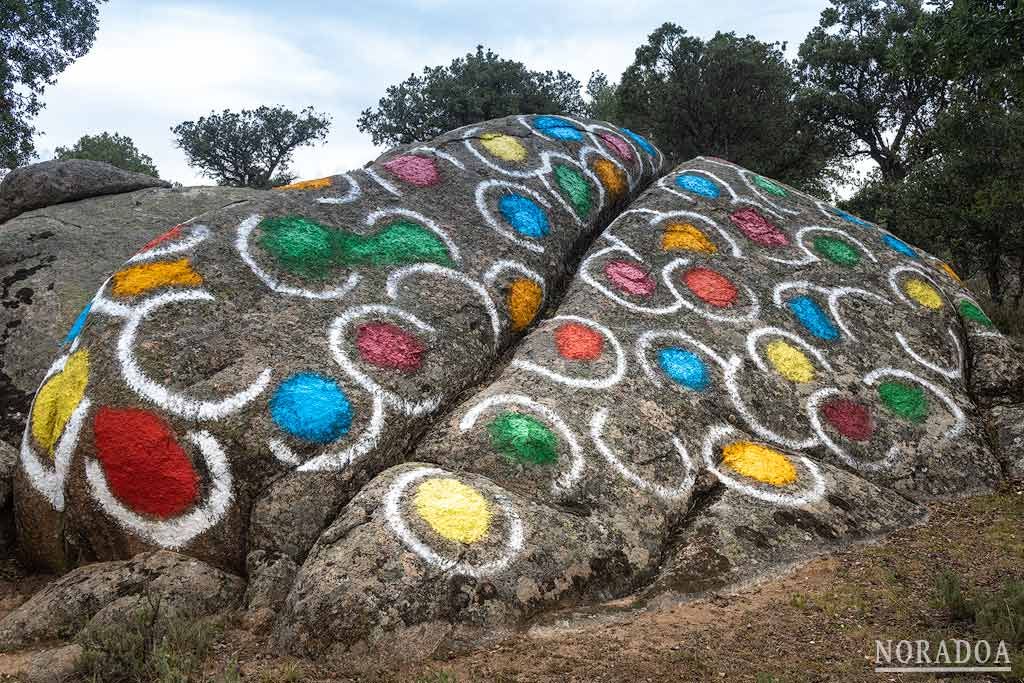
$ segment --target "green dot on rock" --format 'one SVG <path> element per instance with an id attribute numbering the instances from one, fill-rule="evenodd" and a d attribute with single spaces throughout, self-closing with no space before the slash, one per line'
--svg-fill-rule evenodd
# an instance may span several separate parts
<path id="1" fill-rule="evenodd" d="M 898 381 L 889 381 L 879 385 L 878 392 L 884 404 L 895 414 L 910 421 L 919 423 L 924 421 L 928 413 L 928 403 L 924 391 L 921 387 L 913 386 Z"/>
<path id="2" fill-rule="evenodd" d="M 971 302 L 963 299 L 958 306 L 961 316 L 965 318 L 979 323 L 987 327 L 993 327 L 994 325 L 990 318 L 976 305 Z"/>
<path id="3" fill-rule="evenodd" d="M 860 260 L 860 254 L 846 242 L 839 239 L 827 237 L 818 237 L 813 242 L 814 248 L 817 252 L 838 265 L 851 266 L 856 265 Z"/>
<path id="4" fill-rule="evenodd" d="M 556 165 L 554 170 L 557 183 L 566 194 L 578 214 L 583 217 L 589 213 L 591 207 L 590 186 L 586 179 L 582 174 L 566 165 Z"/>
<path id="5" fill-rule="evenodd" d="M 489 424 L 489 431 L 494 448 L 514 461 L 532 464 L 548 464 L 556 462 L 558 458 L 558 439 L 550 429 L 534 417 L 516 412 L 504 412 Z"/>
<path id="6" fill-rule="evenodd" d="M 784 188 L 772 181 L 759 175 L 754 175 L 753 177 L 755 184 L 765 191 L 780 197 L 786 196 L 787 193 Z"/>

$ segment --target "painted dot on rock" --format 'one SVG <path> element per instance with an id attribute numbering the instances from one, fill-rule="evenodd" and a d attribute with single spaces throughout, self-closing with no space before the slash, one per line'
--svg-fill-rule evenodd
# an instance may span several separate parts
<path id="1" fill-rule="evenodd" d="M 751 240 L 760 245 L 769 247 L 789 245 L 789 240 L 787 236 L 755 209 L 751 208 L 745 208 L 733 212 L 730 216 L 731 222 L 745 235 Z"/>
<path id="2" fill-rule="evenodd" d="M 499 209 L 505 219 L 516 231 L 525 236 L 536 239 L 546 236 L 550 229 L 547 213 L 534 201 L 520 194 L 508 194 L 501 197 L 499 201 Z"/>
<path id="3" fill-rule="evenodd" d="M 499 452 L 516 462 L 539 465 L 552 464 L 558 460 L 558 439 L 548 427 L 532 416 L 516 412 L 504 412 L 491 422 L 488 429 L 493 447 Z"/>
<path id="4" fill-rule="evenodd" d="M 468 544 L 476 542 L 484 538 L 489 529 L 492 513 L 489 505 L 484 497 L 475 489 L 454 479 L 448 478 L 431 478 L 418 485 L 413 501 L 417 514 L 438 534 L 447 540 Z"/>
<path id="5" fill-rule="evenodd" d="M 285 185 L 274 187 L 273 190 L 284 191 L 317 190 L 329 188 L 332 184 L 332 177 L 324 177 L 315 179 L 301 181 Z"/>
<path id="6" fill-rule="evenodd" d="M 822 408 L 822 412 L 829 423 L 843 436 L 854 441 L 866 441 L 870 439 L 874 430 L 874 426 L 870 411 L 867 406 L 847 399 L 838 399 L 826 403 Z"/>
<path id="7" fill-rule="evenodd" d="M 884 235 L 882 239 L 885 244 L 894 250 L 911 258 L 918 259 L 919 257 L 916 251 L 911 247 L 901 240 L 891 235 Z"/>
<path id="8" fill-rule="evenodd" d="M 177 516 L 189 508 L 199 496 L 199 479 L 190 459 L 179 444 L 169 426 L 159 417 L 145 410 L 128 408 L 116 409 L 105 406 L 99 409 L 94 420 L 94 434 L 97 458 L 103 469 L 108 486 L 114 496 L 134 511 L 162 519 Z"/>
<path id="9" fill-rule="evenodd" d="M 781 197 L 787 196 L 786 190 L 778 184 L 760 175 L 755 174 L 753 177 L 754 183 L 759 187 L 769 193 Z"/>
<path id="10" fill-rule="evenodd" d="M 971 302 L 966 300 L 961 300 L 958 307 L 959 313 L 965 318 L 991 328 L 995 325 L 990 318 L 978 306 Z"/>
<path id="11" fill-rule="evenodd" d="M 139 251 L 140 253 L 148 251 L 166 242 L 177 239 L 181 236 L 183 227 L 182 225 L 177 225 L 146 243 Z"/>
<path id="12" fill-rule="evenodd" d="M 839 338 L 839 331 L 828 316 L 814 300 L 806 296 L 799 296 L 788 301 L 787 306 L 804 328 L 814 336 L 827 341 L 833 341 Z"/>
<path id="13" fill-rule="evenodd" d="M 580 361 L 592 361 L 597 359 L 602 355 L 604 344 L 604 338 L 602 334 L 585 325 L 573 322 L 563 324 L 556 329 L 554 336 L 556 347 L 560 355 L 567 360 Z"/>
<path id="14" fill-rule="evenodd" d="M 795 383 L 806 383 L 814 381 L 815 375 L 813 366 L 805 353 L 785 340 L 777 339 L 768 343 L 766 347 L 766 356 L 778 373 L 786 379 Z"/>
<path id="15" fill-rule="evenodd" d="M 481 143 L 487 152 L 496 157 L 506 161 L 515 162 L 519 162 L 525 160 L 528 155 L 527 149 L 523 146 L 519 140 L 512 136 L 500 133 L 484 133 L 481 137 Z"/>
<path id="16" fill-rule="evenodd" d="M 513 330 L 518 331 L 526 328 L 535 318 L 543 300 L 543 291 L 540 285 L 531 279 L 527 278 L 519 278 L 511 283 L 508 295 L 507 302 Z"/>
<path id="17" fill-rule="evenodd" d="M 533 125 L 544 134 L 555 139 L 571 141 L 579 141 L 583 140 L 583 133 L 567 120 L 551 116 L 535 116 L 533 120 Z"/>
<path id="18" fill-rule="evenodd" d="M 923 422 L 928 414 L 928 403 L 923 388 L 896 381 L 883 382 L 878 387 L 878 392 L 884 404 L 895 414 L 910 421 L 918 423 Z"/>
<path id="19" fill-rule="evenodd" d="M 658 363 L 667 376 L 677 383 L 695 391 L 703 391 L 709 384 L 709 374 L 705 363 L 695 354 L 687 350 L 677 347 L 668 347 L 658 352 Z"/>
<path id="20" fill-rule="evenodd" d="M 611 197 L 614 199 L 624 197 L 628 190 L 628 183 L 621 169 L 608 159 L 598 158 L 593 163 L 593 169 L 602 184 Z"/>
<path id="21" fill-rule="evenodd" d="M 952 279 L 957 282 L 962 282 L 962 279 L 960 277 L 950 265 L 944 262 L 939 262 L 941 269 Z"/>
<path id="22" fill-rule="evenodd" d="M 353 417 L 352 408 L 346 395 L 334 380 L 319 374 L 306 372 L 293 375 L 280 384 L 270 402 L 271 417 L 282 430 L 298 438 L 315 443 L 330 443 L 349 432 Z"/>
<path id="23" fill-rule="evenodd" d="M 760 444 L 745 441 L 727 444 L 722 450 L 724 464 L 737 473 L 765 484 L 780 487 L 793 483 L 797 478 L 797 471 L 789 457 L 777 450 Z"/>
<path id="24" fill-rule="evenodd" d="M 813 242 L 814 250 L 829 260 L 839 265 L 849 266 L 853 266 L 859 263 L 861 259 L 860 254 L 844 240 L 822 236 L 816 238 Z"/>
<path id="25" fill-rule="evenodd" d="M 47 379 L 38 392 L 32 406 L 31 415 L 31 432 L 36 441 L 52 457 L 56 445 L 72 414 L 83 398 L 89 375 L 89 358 L 87 350 L 80 350 L 67 358 L 62 370 Z"/>
<path id="26" fill-rule="evenodd" d="M 437 184 L 440 179 L 435 160 L 432 158 L 414 155 L 401 155 L 384 163 L 383 166 L 391 173 L 401 180 L 417 187 L 427 187 Z"/>
<path id="27" fill-rule="evenodd" d="M 632 150 L 626 142 L 617 136 L 606 132 L 601 132 L 598 136 L 609 145 L 620 158 L 626 161 L 634 161 L 635 157 Z"/>
<path id="28" fill-rule="evenodd" d="M 940 293 L 931 285 L 925 281 L 917 278 L 911 278 L 904 283 L 903 288 L 907 295 L 919 304 L 924 307 L 935 310 L 942 308 L 944 304 Z"/>
<path id="29" fill-rule="evenodd" d="M 112 292 L 118 297 L 130 297 L 145 293 L 154 289 L 173 286 L 184 287 L 195 287 L 201 285 L 203 281 L 202 277 L 194 271 L 188 259 L 182 259 L 172 261 L 149 263 L 132 266 L 117 272 L 113 277 Z"/>
<path id="30" fill-rule="evenodd" d="M 361 325 L 356 330 L 356 346 L 362 359 L 378 367 L 397 370 L 404 372 L 413 372 L 421 366 L 425 349 L 423 345 L 414 335 L 391 323 L 372 322 Z"/>
<path id="31" fill-rule="evenodd" d="M 70 344 L 80 335 L 86 324 L 92 305 L 92 300 L 85 305 L 76 318 L 63 341 L 64 345 Z"/>
<path id="32" fill-rule="evenodd" d="M 675 177 L 675 184 L 682 189 L 699 195 L 708 198 L 713 199 L 718 197 L 720 193 L 718 186 L 712 181 L 699 175 L 691 174 L 681 174 Z"/>
<path id="33" fill-rule="evenodd" d="M 606 276 L 619 291 L 632 295 L 647 298 L 651 296 L 655 290 L 656 284 L 647 271 L 636 264 L 626 260 L 617 259 L 606 262 L 603 270 Z"/>
<path id="34" fill-rule="evenodd" d="M 705 233 L 690 223 L 670 223 L 663 232 L 661 244 L 663 250 L 668 251 L 683 250 L 704 253 L 717 253 L 717 246 L 709 240 Z"/>
<path id="35" fill-rule="evenodd" d="M 570 202 L 579 216 L 584 217 L 588 214 L 591 208 L 591 189 L 590 184 L 580 172 L 564 164 L 557 164 L 554 169 L 555 178 L 558 185 L 568 197 Z"/>
<path id="36" fill-rule="evenodd" d="M 721 308 L 731 307 L 737 300 L 738 291 L 735 285 L 724 276 L 712 270 L 705 268 L 694 268 L 684 273 L 683 280 L 686 285 L 696 296 L 709 305 Z"/>
<path id="37" fill-rule="evenodd" d="M 620 128 L 619 130 L 633 141 L 647 154 L 652 157 L 656 157 L 657 150 L 642 136 L 627 128 Z"/>
<path id="38" fill-rule="evenodd" d="M 846 221 L 861 227 L 871 227 L 871 224 L 864 220 L 841 209 L 833 207 L 830 210 L 833 214 Z"/>

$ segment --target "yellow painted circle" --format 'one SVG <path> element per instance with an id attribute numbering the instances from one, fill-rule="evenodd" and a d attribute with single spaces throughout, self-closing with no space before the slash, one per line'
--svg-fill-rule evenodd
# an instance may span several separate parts
<path id="1" fill-rule="evenodd" d="M 717 246 L 708 239 L 705 233 L 690 223 L 671 223 L 666 228 L 662 237 L 662 249 L 668 251 L 683 250 L 706 253 L 717 253 Z"/>
<path id="2" fill-rule="evenodd" d="M 332 185 L 332 181 L 331 177 L 324 177 L 322 178 L 300 181 L 286 185 L 274 187 L 273 189 L 282 191 L 305 190 L 315 190 L 328 188 Z"/>
<path id="3" fill-rule="evenodd" d="M 530 324 L 536 315 L 542 302 L 543 296 L 542 287 L 532 280 L 527 278 L 519 278 L 512 283 L 508 296 L 508 305 L 513 329 L 517 331 L 522 330 Z"/>
<path id="4" fill-rule="evenodd" d="M 503 160 L 517 162 L 526 159 L 528 153 L 525 147 L 515 138 L 511 136 L 499 133 L 486 133 L 481 136 L 481 144 L 490 154 Z"/>
<path id="5" fill-rule="evenodd" d="M 83 398 L 88 379 L 89 369 L 88 351 L 80 350 L 69 357 L 62 370 L 47 380 L 38 392 L 32 410 L 32 433 L 37 442 L 51 455 L 71 415 Z"/>
<path id="6" fill-rule="evenodd" d="M 939 309 L 944 305 L 940 294 L 934 287 L 921 279 L 913 278 L 905 282 L 904 287 L 904 291 L 913 299 L 922 306 L 932 309 Z"/>
<path id="7" fill-rule="evenodd" d="M 766 356 L 778 373 L 785 378 L 796 383 L 805 383 L 812 382 L 815 378 L 814 368 L 806 355 L 801 350 L 784 340 L 774 340 L 766 346 Z"/>
<path id="8" fill-rule="evenodd" d="M 462 543 L 471 543 L 481 540 L 486 534 L 489 528 L 492 514 L 488 503 L 478 491 L 454 479 L 446 478 L 433 478 L 423 482 L 417 489 L 413 502 L 418 514 L 433 530 L 446 539 Z"/>
<path id="9" fill-rule="evenodd" d="M 795 482 L 797 477 L 796 469 L 789 458 L 784 454 L 774 449 L 758 444 L 746 441 L 730 443 L 723 448 L 723 463 L 737 473 L 764 483 L 780 487 Z"/>

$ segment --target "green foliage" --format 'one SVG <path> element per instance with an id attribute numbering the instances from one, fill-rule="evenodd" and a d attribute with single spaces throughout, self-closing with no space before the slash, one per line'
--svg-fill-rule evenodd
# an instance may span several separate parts
<path id="1" fill-rule="evenodd" d="M 177 146 L 185 152 L 189 164 L 222 185 L 263 189 L 289 183 L 294 177 L 287 172 L 295 149 L 326 140 L 331 118 L 308 107 L 298 114 L 281 106 L 270 107 L 262 106 L 254 110 L 213 112 L 195 121 L 186 121 L 172 128 Z"/>
<path id="2" fill-rule="evenodd" d="M 540 72 L 528 70 L 522 63 L 501 58 L 490 50 L 478 45 L 476 52 L 454 60 L 449 66 L 424 67 L 422 75 L 411 74 L 404 82 L 389 87 L 375 110 L 370 107 L 361 113 L 357 123 L 358 130 L 371 135 L 374 144 L 399 145 L 430 139 L 452 129 L 489 119 L 514 114 L 534 114 L 538 113 L 583 115 L 587 109 L 580 93 L 580 82 L 567 72 Z"/>
<path id="3" fill-rule="evenodd" d="M 722 157 L 795 185 L 821 190 L 830 175 L 845 170 L 837 155 L 841 148 L 822 130 L 806 124 L 795 104 L 797 85 L 791 65 L 783 57 L 784 44 L 761 42 L 752 36 L 740 37 L 733 33 L 718 33 L 708 41 L 692 36 L 676 24 L 666 23 L 649 35 L 648 42 L 637 49 L 634 63 L 626 70 L 617 89 L 617 105 L 623 125 L 651 136 L 674 163 L 702 154 Z"/>
<path id="4" fill-rule="evenodd" d="M 151 157 L 140 152 L 130 137 L 104 132 L 96 136 L 84 135 L 71 147 L 58 147 L 55 151 L 55 159 L 85 159 L 106 162 L 124 170 L 145 174 L 155 177 L 160 177 Z"/>
<path id="5" fill-rule="evenodd" d="M 104 0 L 5 0 L 0 9 L 0 118 L 0 168 L 13 168 L 26 163 L 36 156 L 32 139 L 35 130 L 30 121 L 42 108 L 41 96 L 46 86 L 54 83 L 55 77 L 76 59 L 84 55 L 92 45 L 97 28 L 97 5 Z"/>
<path id="6" fill-rule="evenodd" d="M 618 122 L 621 117 L 621 109 L 619 105 L 618 88 L 617 84 L 609 82 L 608 77 L 600 71 L 593 71 L 589 79 L 586 88 L 586 93 L 590 99 L 588 115 L 592 118 L 609 122 Z"/>
<path id="7" fill-rule="evenodd" d="M 1010 580 L 990 592 L 975 591 L 970 595 L 966 594 L 957 575 L 947 571 L 938 576 L 935 604 L 938 608 L 946 610 L 952 619 L 972 623 L 976 638 L 987 640 L 994 649 L 1000 641 L 1004 641 L 1011 658 L 1012 672 L 1004 677 L 1020 680 L 1024 673 L 1024 657 L 1018 654 L 1024 643 L 1024 581 Z"/>

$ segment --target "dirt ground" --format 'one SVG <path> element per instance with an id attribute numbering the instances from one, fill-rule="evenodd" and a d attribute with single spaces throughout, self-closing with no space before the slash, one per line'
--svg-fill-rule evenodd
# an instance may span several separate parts
<path id="1" fill-rule="evenodd" d="M 939 678 L 929 674 L 882 674 L 874 672 L 875 640 L 980 638 L 969 622 L 956 622 L 936 601 L 936 579 L 944 571 L 955 572 L 972 595 L 991 593 L 1010 580 L 1024 580 L 1024 490 L 1019 485 L 994 495 L 932 503 L 928 522 L 869 545 L 855 546 L 811 561 L 780 576 L 725 594 L 715 594 L 694 602 L 635 610 L 627 599 L 584 613 L 550 616 L 502 644 L 459 656 L 398 669 L 355 672 L 320 663 L 276 656 L 264 640 L 236 626 L 228 628 L 214 648 L 206 669 L 212 674 L 237 666 L 242 681 L 298 683 L 304 681 L 398 681 L 416 683 L 520 682 L 525 683 L 623 681 L 649 682 L 750 681 L 754 683 L 936 681 L 1024 680 L 1015 675 L 998 678 L 977 674 Z M 0 573 L 0 614 L 13 607 L 22 592 L 13 577 Z M 9 656 L 0 655 L 0 673 Z"/>

